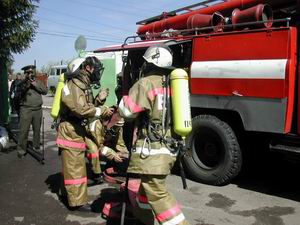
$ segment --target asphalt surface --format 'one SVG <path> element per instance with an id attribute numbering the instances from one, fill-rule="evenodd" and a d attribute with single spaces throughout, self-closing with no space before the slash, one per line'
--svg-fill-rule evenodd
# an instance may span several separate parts
<path id="1" fill-rule="evenodd" d="M 217 187 L 201 184 L 188 180 L 188 189 L 183 191 L 180 179 L 177 175 L 169 176 L 167 182 L 170 191 L 174 194 L 181 205 L 186 217 L 192 225 L 300 225 L 300 180 L 299 176 L 300 166 L 299 161 L 295 161 L 293 157 L 288 160 L 268 155 L 264 158 L 257 154 L 257 158 L 244 174 L 230 184 L 222 187 Z M 72 225 L 79 225 L 110 224 L 101 218 L 100 211 L 102 205 L 99 193 L 114 187 L 108 184 L 99 185 L 87 188 L 91 204 L 96 206 L 98 212 L 79 212 L 69 211 L 63 202 L 58 197 L 61 166 L 61 160 L 58 155 L 55 143 L 56 131 L 51 129 L 50 109 L 44 107 L 45 125 L 45 164 L 41 164 L 29 154 L 23 160 L 17 159 L 16 146 L 12 141 L 10 149 L 0 153 L 0 225 L 26 224 L 31 225 L 57 225 L 61 224 Z M 44 106 L 51 106 L 53 96 L 44 96 Z"/>

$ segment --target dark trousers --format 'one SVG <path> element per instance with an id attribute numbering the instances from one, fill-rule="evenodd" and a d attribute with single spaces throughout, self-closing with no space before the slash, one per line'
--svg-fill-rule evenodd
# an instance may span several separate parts
<path id="1" fill-rule="evenodd" d="M 39 149 L 40 147 L 40 134 L 42 118 L 42 109 L 33 110 L 29 108 L 25 107 L 21 107 L 20 112 L 20 130 L 18 142 L 18 147 L 19 147 L 25 151 L 26 151 L 27 147 L 28 133 L 29 133 L 30 125 L 32 125 L 33 131 L 33 147 Z"/>
<path id="2" fill-rule="evenodd" d="M 20 101 L 14 98 L 12 98 L 10 99 L 11 105 L 11 110 L 12 114 L 19 114 L 20 107 L 19 109 L 19 107 Z"/>

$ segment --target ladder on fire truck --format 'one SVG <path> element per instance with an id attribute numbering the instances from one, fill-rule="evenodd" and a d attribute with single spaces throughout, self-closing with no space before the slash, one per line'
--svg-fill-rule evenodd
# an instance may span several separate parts
<path id="1" fill-rule="evenodd" d="M 228 0 L 206 0 L 199 3 L 194 4 L 184 7 L 168 12 L 163 12 L 162 14 L 155 16 L 151 17 L 147 19 L 136 22 L 137 25 L 143 25 L 156 21 L 160 20 L 167 17 L 170 17 L 178 15 L 178 13 L 182 14 L 182 13 L 187 11 L 188 12 L 192 11 L 196 9 L 199 9 L 208 7 L 226 2 L 228 2 Z"/>

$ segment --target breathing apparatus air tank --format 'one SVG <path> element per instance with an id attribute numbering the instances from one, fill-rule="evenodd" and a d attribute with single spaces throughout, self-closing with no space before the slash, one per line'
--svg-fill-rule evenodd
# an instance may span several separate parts
<path id="1" fill-rule="evenodd" d="M 57 119 L 57 118 L 59 115 L 61 103 L 62 89 L 64 88 L 65 84 L 65 74 L 63 73 L 61 74 L 60 74 L 56 90 L 54 98 L 52 105 L 51 113 L 50 113 L 53 119 Z"/>
<path id="2" fill-rule="evenodd" d="M 174 132 L 184 138 L 191 132 L 192 128 L 191 116 L 190 103 L 189 86 L 188 81 L 188 75 L 186 71 L 182 69 L 175 69 L 171 72 L 170 76 L 171 96 L 172 106 L 173 126 Z"/>

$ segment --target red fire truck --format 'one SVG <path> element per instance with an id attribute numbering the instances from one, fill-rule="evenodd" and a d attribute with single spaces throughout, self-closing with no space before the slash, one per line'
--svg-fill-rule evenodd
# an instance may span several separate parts
<path id="1" fill-rule="evenodd" d="M 247 149 L 249 143 L 255 143 L 261 140 L 274 150 L 285 152 L 300 153 L 300 109 L 299 51 L 300 0 L 207 0 L 200 3 L 169 12 L 138 22 L 137 36 L 128 37 L 123 45 L 107 47 L 94 52 L 121 51 L 127 54 L 124 58 L 123 77 L 123 94 L 138 79 L 143 60 L 142 56 L 148 47 L 160 43 L 164 43 L 172 49 L 174 58 L 174 66 L 186 69 L 190 77 L 190 92 L 191 108 L 193 119 L 193 130 L 186 140 L 190 152 L 185 158 L 185 167 L 190 175 L 197 181 L 214 185 L 223 185 L 228 183 L 239 174 L 242 165 L 244 153 Z"/>

